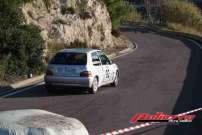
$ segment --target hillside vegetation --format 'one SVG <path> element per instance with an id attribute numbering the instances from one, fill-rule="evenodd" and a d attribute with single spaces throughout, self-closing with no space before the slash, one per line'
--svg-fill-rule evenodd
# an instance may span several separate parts
<path id="1" fill-rule="evenodd" d="M 29 73 L 31 73 L 38 74 L 42 72 L 44 68 L 43 57 L 43 39 L 41 38 L 40 31 L 38 28 L 32 25 L 26 25 L 22 22 L 24 22 L 24 17 L 21 10 L 19 6 L 25 2 L 29 2 L 29 0 L 3 0 L 0 4 L 0 17 L 1 15 L 0 22 L 0 80 L 12 82 L 16 80 L 17 79 L 26 77 Z"/>
<path id="2" fill-rule="evenodd" d="M 189 27 L 191 27 L 199 31 L 202 31 L 202 15 L 200 10 L 197 6 L 192 3 L 191 3 L 184 1 L 177 0 L 174 0 L 170 1 L 165 1 L 162 6 L 161 9 L 163 21 L 164 19 L 168 24 L 169 22 L 176 23 Z"/>
<path id="3" fill-rule="evenodd" d="M 104 0 L 106 4 L 108 10 L 111 18 L 112 24 L 113 29 L 117 29 L 121 24 L 121 23 L 126 22 L 135 22 L 140 20 L 141 19 L 141 15 L 138 13 L 134 7 L 124 0 Z"/>
<path id="4" fill-rule="evenodd" d="M 193 3 L 189 1 L 185 0 L 144 0 L 145 3 L 144 3 L 146 10 L 145 18 L 144 22 L 149 22 L 150 24 L 154 24 L 156 25 L 165 27 L 170 28 L 173 30 L 189 33 L 191 32 L 192 34 L 201 35 L 202 31 L 202 19 L 201 8 L 200 10 L 198 6 Z"/>

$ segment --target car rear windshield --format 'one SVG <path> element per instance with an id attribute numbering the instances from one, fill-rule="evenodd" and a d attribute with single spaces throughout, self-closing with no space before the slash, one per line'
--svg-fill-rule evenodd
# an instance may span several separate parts
<path id="1" fill-rule="evenodd" d="M 66 52 L 64 53 L 60 53 L 56 54 L 52 60 L 51 59 L 50 64 L 63 65 L 86 65 L 87 63 L 87 57 L 86 53 L 80 53 L 70 52 Z"/>

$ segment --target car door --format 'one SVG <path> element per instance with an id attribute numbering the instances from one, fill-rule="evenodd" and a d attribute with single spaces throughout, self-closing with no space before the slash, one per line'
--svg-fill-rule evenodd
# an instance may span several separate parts
<path id="1" fill-rule="evenodd" d="M 98 54 L 102 64 L 103 74 L 104 78 L 104 82 L 105 84 L 109 82 L 110 82 L 110 65 L 111 63 L 107 56 L 103 53 L 99 51 Z"/>
<path id="2" fill-rule="evenodd" d="M 99 86 L 102 85 L 105 79 L 103 75 L 104 74 L 104 70 L 102 66 L 102 64 L 99 57 L 97 52 L 92 52 L 91 55 L 93 66 L 94 72 L 97 76 L 98 74 L 99 80 L 98 84 L 99 82 Z"/>

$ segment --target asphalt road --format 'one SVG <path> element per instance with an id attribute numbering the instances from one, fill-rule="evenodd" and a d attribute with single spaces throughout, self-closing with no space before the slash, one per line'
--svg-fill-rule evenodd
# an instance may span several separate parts
<path id="1" fill-rule="evenodd" d="M 201 62 L 201 50 L 189 41 L 181 39 L 177 39 L 161 35 L 142 28 L 136 29 L 123 29 L 125 35 L 138 44 L 138 50 L 128 55 L 116 59 L 113 61 L 119 65 L 121 75 L 120 80 L 120 84 L 118 88 L 112 88 L 108 86 L 101 88 L 99 92 L 95 95 L 90 95 L 77 89 L 58 89 L 59 92 L 55 93 L 47 93 L 42 84 L 25 92 L 0 100 L 0 111 L 16 109 L 43 109 L 66 116 L 78 118 L 80 120 L 85 124 L 90 134 L 95 135 L 116 129 L 128 127 L 135 125 L 130 122 L 131 117 L 138 113 L 148 113 L 153 114 L 157 112 L 164 112 L 168 114 L 176 114 L 200 107 L 202 106 L 202 97 L 201 80 L 202 75 L 201 71 L 202 67 Z M 201 118 L 202 118 L 200 113 L 196 113 L 197 118 L 192 124 L 164 126 L 154 126 L 128 133 L 128 135 L 173 135 L 190 134 L 188 135 L 202 134 L 200 127 L 202 127 Z"/>

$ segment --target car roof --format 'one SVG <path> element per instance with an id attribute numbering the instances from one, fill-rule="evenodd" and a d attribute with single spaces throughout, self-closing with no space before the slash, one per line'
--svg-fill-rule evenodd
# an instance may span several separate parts
<path id="1" fill-rule="evenodd" d="M 95 51 L 101 51 L 97 49 L 85 48 L 74 48 L 70 49 L 64 49 L 58 52 L 70 52 L 83 53 L 87 53 Z"/>

